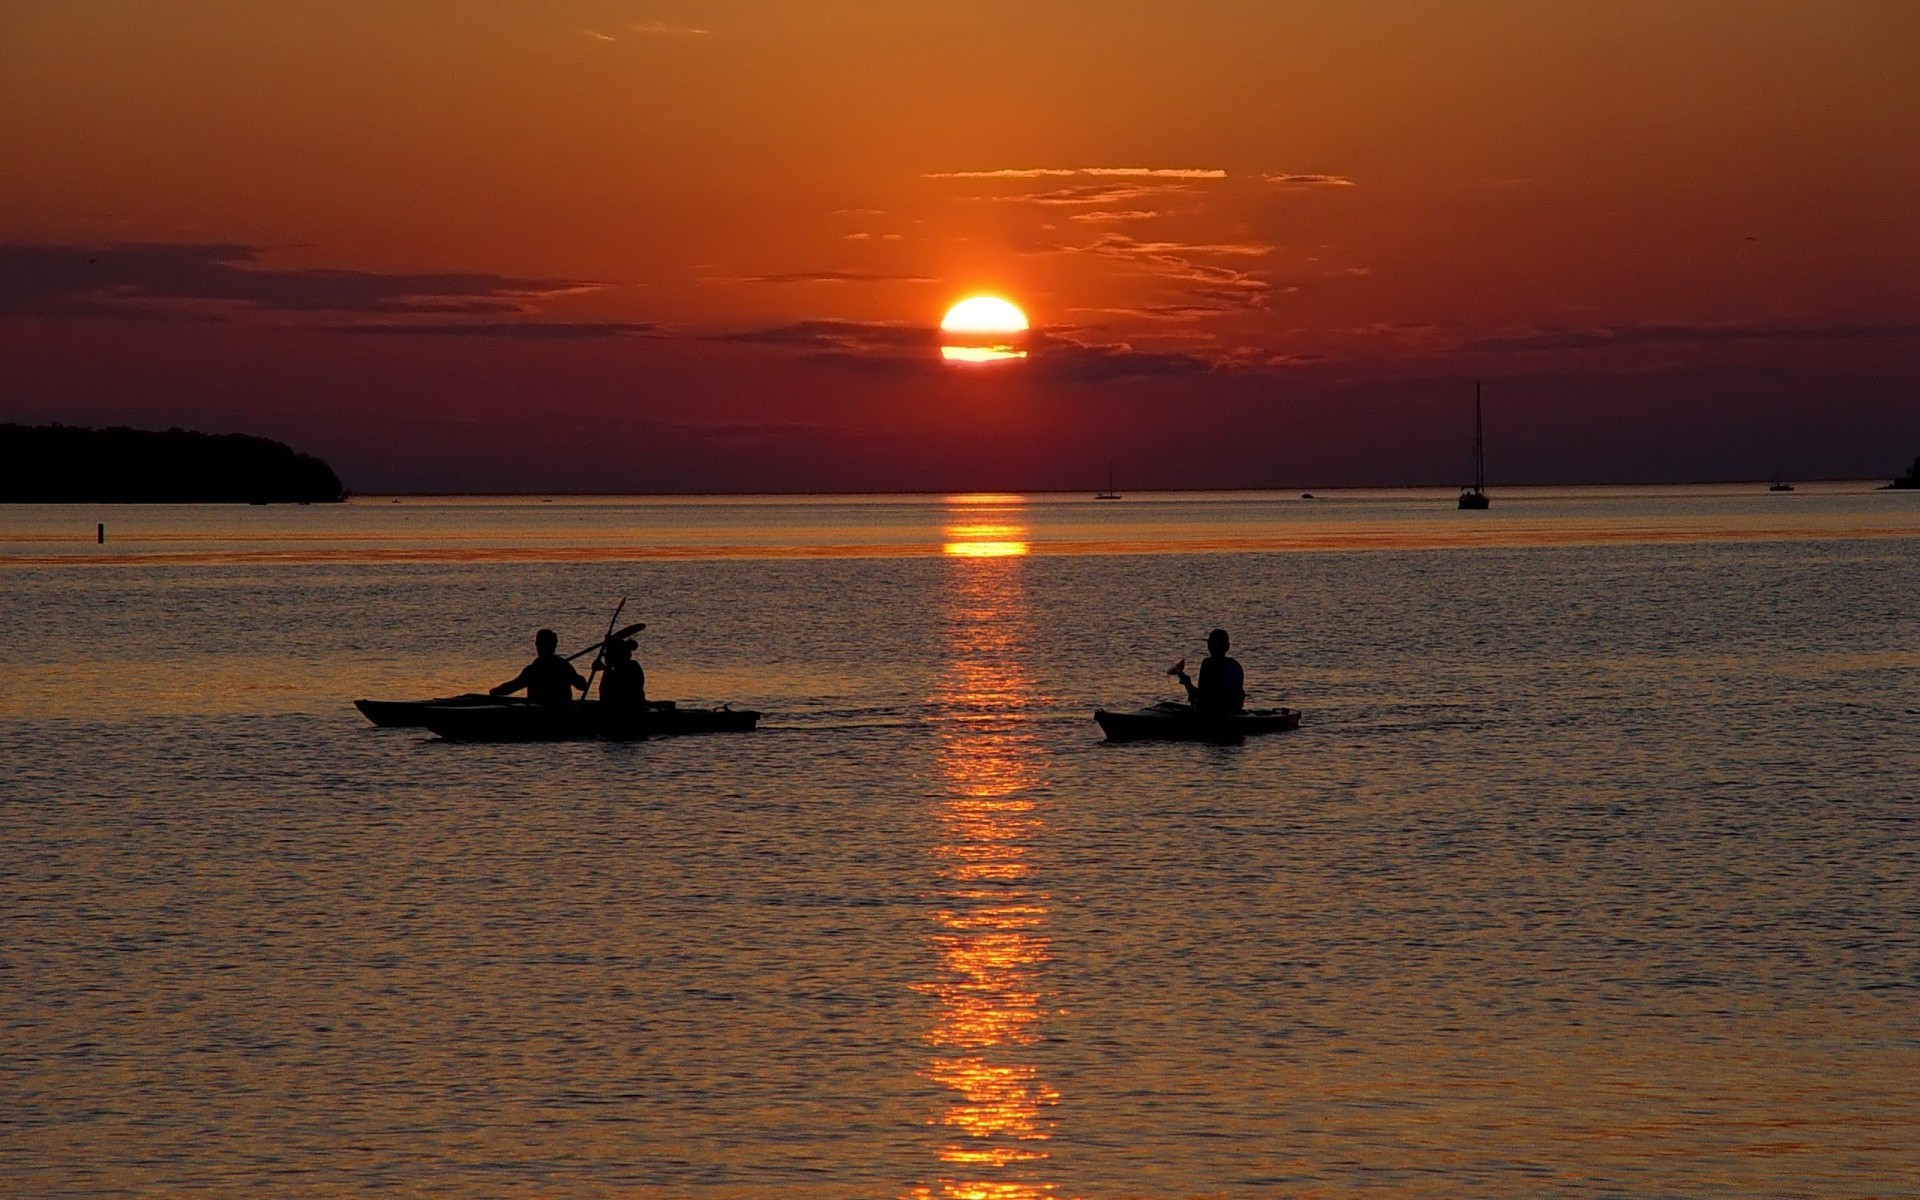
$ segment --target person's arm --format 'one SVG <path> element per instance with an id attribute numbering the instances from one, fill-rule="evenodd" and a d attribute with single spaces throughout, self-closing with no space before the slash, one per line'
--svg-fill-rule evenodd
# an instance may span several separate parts
<path id="1" fill-rule="evenodd" d="M 571 676 L 570 683 L 571 687 L 580 691 L 584 694 L 589 688 L 588 682 L 571 664 L 567 664 Z"/>
<path id="2" fill-rule="evenodd" d="M 1188 703 L 1198 709 L 1201 693 L 1201 688 L 1195 685 L 1194 681 L 1183 668 L 1179 672 L 1177 677 L 1185 689 L 1188 697 Z M 1201 667 L 1202 682 L 1206 680 L 1207 670 L 1204 660 Z"/>
<path id="3" fill-rule="evenodd" d="M 489 694 L 493 696 L 504 696 L 523 689 L 527 687 L 528 668 L 524 669 L 511 680 L 490 689 Z"/>

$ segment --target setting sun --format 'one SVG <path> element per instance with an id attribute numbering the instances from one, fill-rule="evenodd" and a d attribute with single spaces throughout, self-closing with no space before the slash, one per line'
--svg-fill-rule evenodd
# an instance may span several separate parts
<path id="1" fill-rule="evenodd" d="M 1023 312 L 1011 302 L 997 296 L 978 295 L 961 300 L 950 308 L 940 324 L 941 331 L 950 339 L 959 339 L 958 344 L 950 342 L 942 347 L 942 355 L 948 362 L 981 363 L 1026 358 L 1026 351 L 1012 341 L 1028 333 L 1029 323 Z"/>
<path id="2" fill-rule="evenodd" d="M 964 299 L 952 306 L 943 319 L 940 326 L 943 332 L 977 334 L 1005 334 L 1026 332 L 1029 328 L 1028 320 L 1022 311 L 1009 301 L 995 296 L 981 295 Z"/>

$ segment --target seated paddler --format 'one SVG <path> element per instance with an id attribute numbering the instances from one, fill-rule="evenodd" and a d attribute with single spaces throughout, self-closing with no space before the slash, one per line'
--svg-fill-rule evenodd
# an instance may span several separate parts
<path id="1" fill-rule="evenodd" d="M 1196 712 L 1206 715 L 1231 715 L 1243 711 L 1245 698 L 1244 673 L 1238 661 L 1228 655 L 1229 635 L 1225 630 L 1216 628 L 1208 636 L 1209 655 L 1200 665 L 1197 684 L 1185 671 L 1184 662 L 1174 670 L 1187 692 L 1189 700 Z"/>
<path id="2" fill-rule="evenodd" d="M 618 638 L 606 643 L 604 650 L 604 675 L 600 683 L 599 696 L 602 703 L 611 708 L 641 709 L 646 707 L 645 671 L 633 656 L 638 644 L 630 639 Z"/>
<path id="3" fill-rule="evenodd" d="M 558 705 L 571 703 L 574 691 L 586 692 L 587 682 L 570 663 L 557 654 L 558 637 L 551 629 L 541 629 L 535 635 L 536 657 L 513 679 L 489 690 L 492 696 L 505 696 L 524 689 L 529 699 L 536 704 Z"/>

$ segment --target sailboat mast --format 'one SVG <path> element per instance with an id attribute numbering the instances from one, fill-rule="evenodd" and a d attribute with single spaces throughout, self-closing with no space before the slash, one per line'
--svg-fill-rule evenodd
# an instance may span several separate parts
<path id="1" fill-rule="evenodd" d="M 1484 448 L 1482 416 L 1481 383 L 1476 379 L 1476 387 L 1474 459 L 1475 492 L 1485 493 L 1484 463 Z"/>

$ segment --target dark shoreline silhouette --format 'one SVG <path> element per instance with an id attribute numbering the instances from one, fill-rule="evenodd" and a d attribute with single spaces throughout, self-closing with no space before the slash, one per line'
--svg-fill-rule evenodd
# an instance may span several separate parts
<path id="1" fill-rule="evenodd" d="M 173 428 L 162 432 L 119 427 L 100 429 L 64 425 L 34 426 L 0 423 L 0 503 L 285 503 L 338 502 L 348 495 L 335 471 L 324 461 L 267 438 L 238 434 L 208 434 Z"/>
<path id="2" fill-rule="evenodd" d="M 1897 477 L 1884 487 L 1889 489 L 1904 490 L 1920 490 L 1920 456 L 1916 456 L 1912 465 L 1905 474 Z"/>

